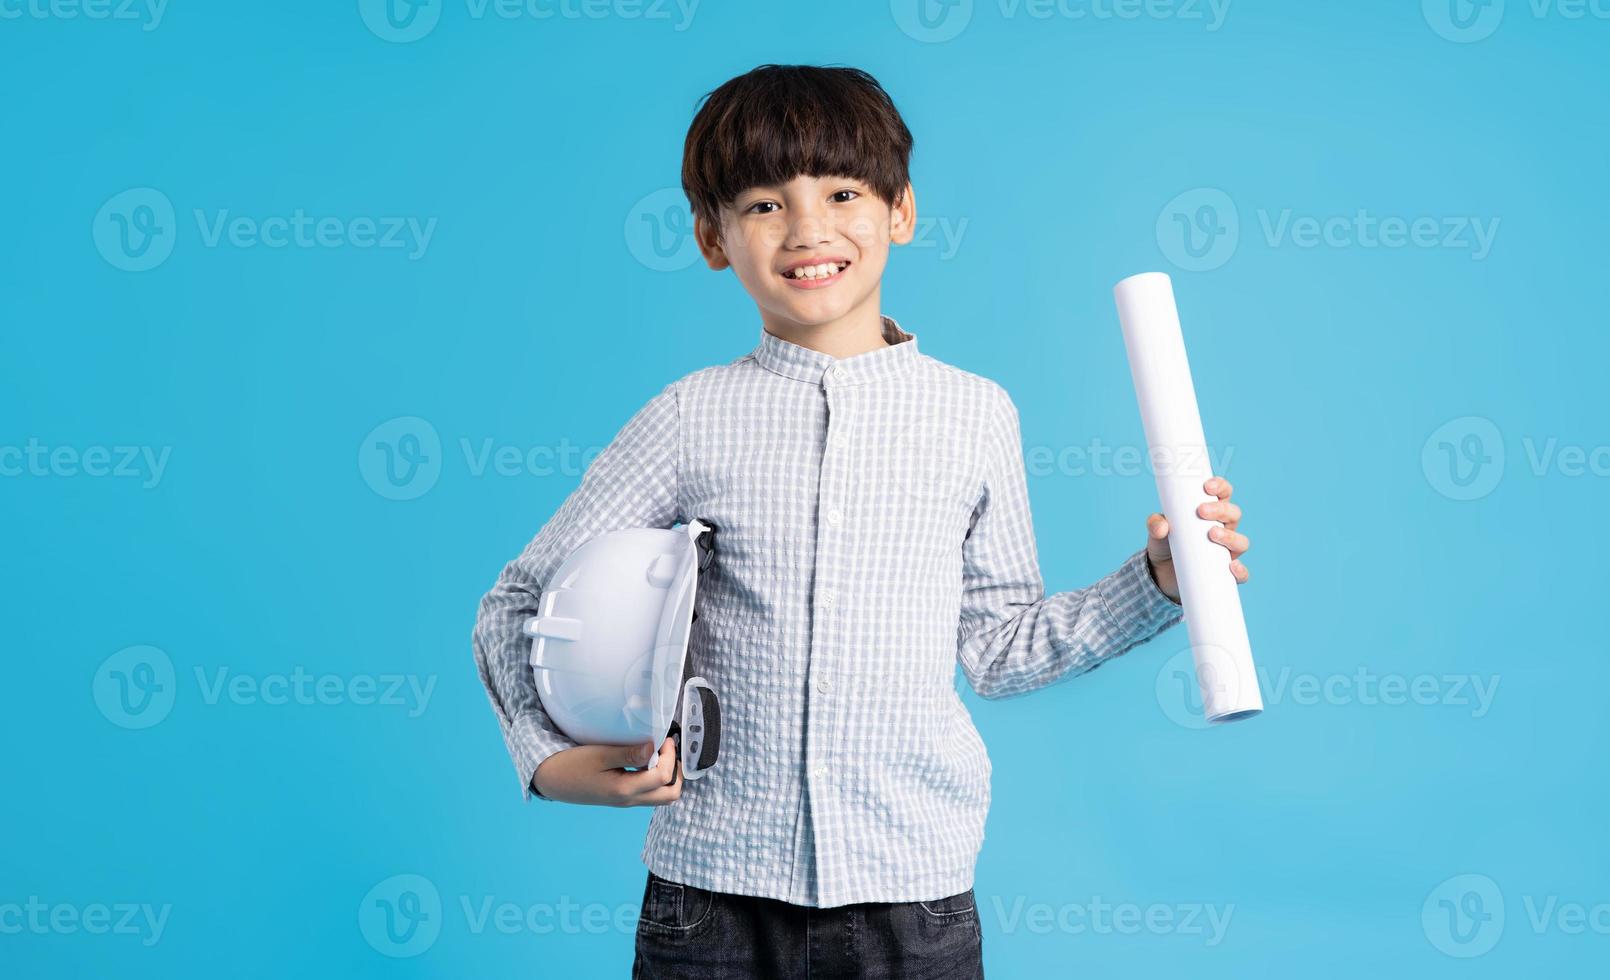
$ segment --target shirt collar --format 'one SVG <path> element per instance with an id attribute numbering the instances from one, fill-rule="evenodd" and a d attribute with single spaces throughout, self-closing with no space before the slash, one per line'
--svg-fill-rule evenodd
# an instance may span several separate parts
<path id="1" fill-rule="evenodd" d="M 875 348 L 843 359 L 785 340 L 761 327 L 761 339 L 752 356 L 765 368 L 781 375 L 814 384 L 839 386 L 859 384 L 896 377 L 910 368 L 919 353 L 916 335 L 901 328 L 893 318 L 882 314 L 882 336 L 890 346 Z"/>

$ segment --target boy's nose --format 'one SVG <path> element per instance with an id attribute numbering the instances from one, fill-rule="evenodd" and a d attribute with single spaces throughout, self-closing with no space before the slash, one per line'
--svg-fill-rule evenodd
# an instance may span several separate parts
<path id="1" fill-rule="evenodd" d="M 809 248 L 828 243 L 831 237 L 832 225 L 831 218 L 824 216 L 811 214 L 798 217 L 791 226 L 785 246 L 793 248 Z"/>

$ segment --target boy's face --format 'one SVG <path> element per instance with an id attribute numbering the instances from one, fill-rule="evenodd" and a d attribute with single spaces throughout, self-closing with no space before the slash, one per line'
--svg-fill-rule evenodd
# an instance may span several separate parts
<path id="1" fill-rule="evenodd" d="M 869 319 L 876 322 L 880 283 L 891 242 L 904 244 L 912 240 L 915 217 L 913 193 L 909 182 L 895 207 L 887 204 L 865 183 L 852 178 L 799 176 L 780 186 L 749 188 L 721 210 L 720 228 L 711 228 L 700 218 L 695 229 L 702 253 L 713 270 L 730 266 L 761 310 L 764 323 L 790 329 L 823 326 L 871 308 Z M 797 278 L 784 274 L 801 263 L 829 263 L 842 269 L 816 278 Z"/>

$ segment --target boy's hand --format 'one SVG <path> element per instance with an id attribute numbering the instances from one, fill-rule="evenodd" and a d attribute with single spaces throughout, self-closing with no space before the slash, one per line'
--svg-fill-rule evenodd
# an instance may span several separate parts
<path id="1" fill-rule="evenodd" d="M 1196 514 L 1203 519 L 1219 521 L 1222 525 L 1208 529 L 1208 538 L 1228 548 L 1231 556 L 1229 567 L 1239 585 L 1249 580 L 1250 572 L 1238 557 L 1250 548 L 1250 540 L 1235 530 L 1242 515 L 1241 507 L 1229 501 L 1233 487 L 1221 477 L 1213 476 L 1204 483 L 1204 491 L 1217 496 L 1218 500 L 1204 503 L 1197 508 Z M 1161 513 L 1153 513 L 1147 518 L 1148 531 L 1147 552 L 1152 571 L 1161 590 L 1171 599 L 1179 601 L 1178 582 L 1167 538 L 1169 527 L 1167 520 Z"/>
<path id="2" fill-rule="evenodd" d="M 532 780 L 533 788 L 549 799 L 573 803 L 621 807 L 666 805 L 680 799 L 683 781 L 675 739 L 667 738 L 655 760 L 651 745 L 581 745 L 556 752 L 542 762 Z M 632 771 L 625 767 L 648 767 Z"/>

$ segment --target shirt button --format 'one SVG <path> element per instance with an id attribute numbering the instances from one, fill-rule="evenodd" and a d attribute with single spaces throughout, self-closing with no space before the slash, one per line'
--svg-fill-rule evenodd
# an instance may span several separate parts
<path id="1" fill-rule="evenodd" d="M 840 510 L 835 508 L 828 512 L 827 519 L 830 525 L 834 527 L 840 526 L 843 516 Z"/>
<path id="2" fill-rule="evenodd" d="M 836 594 L 833 590 L 828 590 L 823 593 L 821 601 L 824 608 L 831 608 L 835 605 L 836 599 Z"/>
<path id="3" fill-rule="evenodd" d="M 833 366 L 830 370 L 830 376 L 835 380 L 843 380 L 845 377 L 847 372 L 840 366 Z"/>
<path id="4" fill-rule="evenodd" d="M 846 447 L 848 439 L 841 434 L 834 434 L 830 440 L 831 444 L 836 448 L 842 449 Z"/>
<path id="5" fill-rule="evenodd" d="M 825 694 L 831 690 L 832 686 L 831 681 L 825 678 L 818 680 L 817 685 L 818 691 Z"/>
<path id="6" fill-rule="evenodd" d="M 819 779 L 825 779 L 828 774 L 828 768 L 824 766 L 818 766 L 812 770 L 812 775 Z"/>

